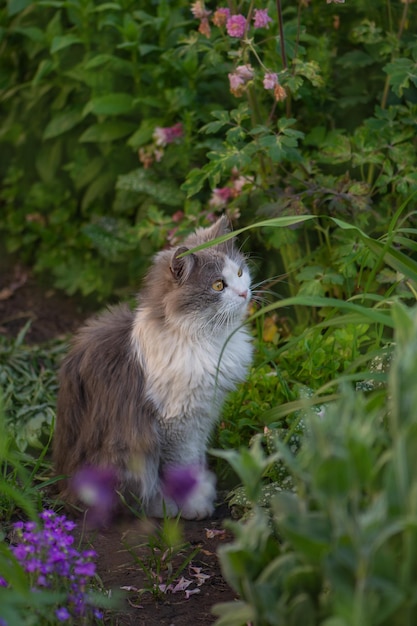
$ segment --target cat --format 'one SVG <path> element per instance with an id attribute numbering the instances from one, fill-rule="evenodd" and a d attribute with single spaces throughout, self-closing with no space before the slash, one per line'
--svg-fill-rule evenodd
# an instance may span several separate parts
<path id="1" fill-rule="evenodd" d="M 223 216 L 208 228 L 199 228 L 185 239 L 183 244 L 157 253 L 138 296 L 138 306 L 134 312 L 125 303 L 111 308 L 88 322 L 74 337 L 71 348 L 60 367 L 56 425 L 53 446 L 53 456 L 56 475 L 65 475 L 61 496 L 64 501 L 75 502 L 77 498 L 71 489 L 71 477 L 84 467 L 116 468 L 119 490 L 127 497 L 132 493 L 147 515 L 155 517 L 182 515 L 185 519 L 202 519 L 213 514 L 216 494 L 214 477 L 207 467 L 205 452 L 226 395 L 244 380 L 251 362 L 253 349 L 250 335 L 243 325 L 251 295 L 251 278 L 245 257 L 235 246 L 231 239 L 203 250 L 181 256 L 190 249 L 229 232 L 227 218 Z M 181 504 L 163 494 L 162 474 L 171 466 L 194 466 L 199 476 L 198 484 L 188 500 Z"/>

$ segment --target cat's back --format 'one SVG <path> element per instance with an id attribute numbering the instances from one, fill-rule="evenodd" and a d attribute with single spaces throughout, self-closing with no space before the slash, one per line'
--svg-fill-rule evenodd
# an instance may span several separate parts
<path id="1" fill-rule="evenodd" d="M 59 388 L 57 406 L 57 419 L 54 444 L 56 455 L 60 456 L 60 446 L 71 447 L 82 436 L 91 438 L 91 433 L 100 431 L 102 435 L 111 432 L 121 425 L 121 415 L 133 420 L 133 408 L 142 396 L 144 383 L 142 370 L 131 349 L 131 335 L 133 319 L 133 313 L 127 305 L 118 305 L 89 320 L 75 335 L 69 352 L 62 362 L 59 374 Z"/>

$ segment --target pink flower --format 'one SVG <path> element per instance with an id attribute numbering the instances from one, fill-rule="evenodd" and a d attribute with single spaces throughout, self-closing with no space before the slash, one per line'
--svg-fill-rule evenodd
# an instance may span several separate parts
<path id="1" fill-rule="evenodd" d="M 203 18 L 200 22 L 200 24 L 198 30 L 200 33 L 208 38 L 210 38 L 211 32 L 211 30 L 208 18 Z"/>
<path id="2" fill-rule="evenodd" d="M 269 22 L 272 22 L 272 20 L 269 16 L 267 10 L 268 9 L 255 9 L 254 12 L 254 18 L 253 16 L 254 23 L 254 27 L 257 28 L 265 28 L 263 27 L 269 28 Z"/>
<path id="3" fill-rule="evenodd" d="M 229 187 L 224 187 L 222 188 L 215 188 L 212 193 L 209 203 L 210 207 L 214 209 L 218 209 L 226 206 L 227 202 L 228 202 L 232 195 L 232 189 Z"/>
<path id="4" fill-rule="evenodd" d="M 275 73 L 265 73 L 263 81 L 263 85 L 266 90 L 273 90 L 278 83 L 278 75 Z"/>
<path id="5" fill-rule="evenodd" d="M 182 123 L 179 122 L 171 127 L 156 127 L 154 131 L 153 136 L 155 142 L 157 146 L 163 147 L 183 137 L 183 128 Z"/>
<path id="6" fill-rule="evenodd" d="M 245 17 L 240 14 L 236 14 L 238 15 L 233 15 L 228 18 L 226 24 L 226 29 L 229 36 L 236 38 L 242 38 L 245 34 L 247 21 Z"/>
<path id="7" fill-rule="evenodd" d="M 191 11 L 194 17 L 201 20 L 208 17 L 211 13 L 211 11 L 207 11 L 205 7 L 204 1 L 200 0 L 195 1 L 191 6 Z"/>
<path id="8" fill-rule="evenodd" d="M 246 84 L 253 79 L 254 75 L 254 70 L 250 64 L 246 64 L 237 67 L 234 72 L 228 74 L 230 89 L 231 93 L 239 98 L 241 96 L 245 89 Z"/>
<path id="9" fill-rule="evenodd" d="M 213 16 L 212 20 L 214 25 L 218 27 L 221 27 L 226 25 L 227 21 L 230 16 L 230 9 L 221 7 L 216 10 Z"/>

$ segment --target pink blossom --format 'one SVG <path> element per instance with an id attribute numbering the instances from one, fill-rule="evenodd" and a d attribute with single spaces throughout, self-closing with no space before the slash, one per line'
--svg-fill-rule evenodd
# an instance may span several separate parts
<path id="1" fill-rule="evenodd" d="M 254 15 L 253 19 L 255 28 L 265 28 L 263 27 L 269 28 L 269 22 L 272 22 L 272 20 L 269 16 L 267 10 L 268 9 L 255 9 L 254 11 Z"/>
<path id="2" fill-rule="evenodd" d="M 229 187 L 224 187 L 222 188 L 216 188 L 213 190 L 211 198 L 209 202 L 210 208 L 217 209 L 225 206 L 231 197 L 232 195 L 232 189 Z"/>
<path id="3" fill-rule="evenodd" d="M 228 18 L 226 24 L 227 33 L 232 37 L 237 38 L 242 38 L 245 34 L 247 21 L 245 17 L 240 14 L 236 14 L 238 15 L 233 15 Z"/>
<path id="4" fill-rule="evenodd" d="M 243 176 L 239 176 L 233 180 L 232 189 L 232 196 L 234 197 L 238 197 L 241 193 L 244 186 L 252 183 L 253 181 L 249 178 L 247 178 Z"/>
<path id="5" fill-rule="evenodd" d="M 201 19 L 200 24 L 198 30 L 200 33 L 208 38 L 210 38 L 211 32 L 210 24 L 208 18 L 205 18 Z"/>
<path id="6" fill-rule="evenodd" d="M 254 78 L 254 70 L 250 64 L 246 64 L 237 67 L 234 72 L 228 74 L 230 89 L 231 93 L 238 97 L 241 96 L 247 83 Z"/>
<path id="7" fill-rule="evenodd" d="M 278 83 L 278 75 L 275 73 L 265 73 L 263 81 L 263 85 L 266 90 L 273 90 Z"/>
<path id="8" fill-rule="evenodd" d="M 216 10 L 213 16 L 212 20 L 214 25 L 218 27 L 225 26 L 229 17 L 230 17 L 230 9 L 221 7 Z"/>
<path id="9" fill-rule="evenodd" d="M 171 127 L 156 127 L 154 131 L 153 136 L 155 142 L 157 146 L 163 147 L 171 143 L 172 143 L 178 139 L 182 138 L 183 134 L 183 128 L 182 123 L 179 122 Z"/>
<path id="10" fill-rule="evenodd" d="M 208 17 L 211 13 L 211 11 L 206 10 L 205 6 L 204 1 L 200 0 L 195 1 L 191 6 L 191 11 L 194 17 L 201 20 Z"/>

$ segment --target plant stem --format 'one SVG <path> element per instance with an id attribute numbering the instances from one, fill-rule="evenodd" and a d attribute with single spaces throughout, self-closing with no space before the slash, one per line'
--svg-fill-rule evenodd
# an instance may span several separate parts
<path id="1" fill-rule="evenodd" d="M 282 60 L 283 68 L 287 70 L 287 62 L 285 44 L 284 35 L 283 22 L 282 13 L 281 0 L 276 0 L 277 12 L 279 29 L 280 39 L 280 44 Z"/>

